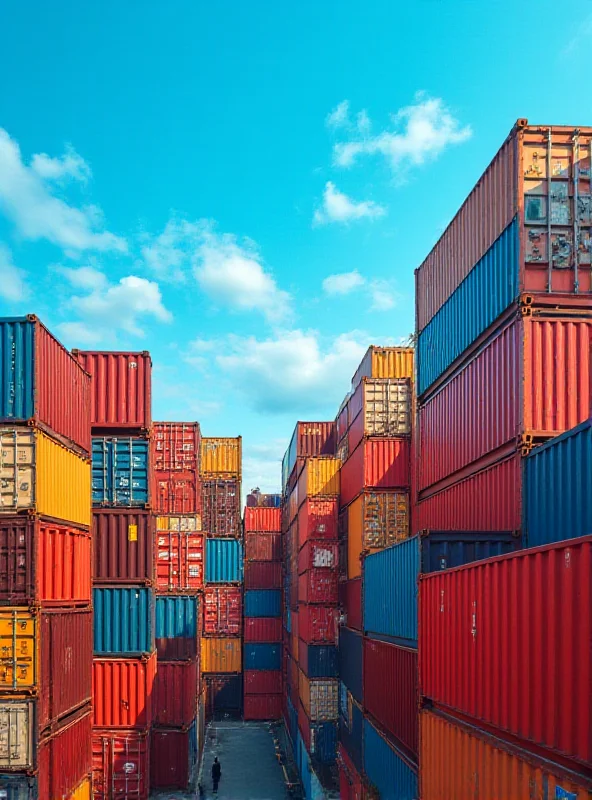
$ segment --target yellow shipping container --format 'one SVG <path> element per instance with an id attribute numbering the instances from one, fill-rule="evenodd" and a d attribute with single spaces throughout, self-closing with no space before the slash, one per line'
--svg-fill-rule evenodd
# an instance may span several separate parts
<path id="1" fill-rule="evenodd" d="M 200 474 L 205 475 L 214 475 L 223 474 L 240 478 L 242 466 L 242 437 L 226 437 L 210 438 L 204 437 L 201 442 L 200 463 Z"/>
<path id="2" fill-rule="evenodd" d="M 0 512 L 13 514 L 22 510 L 29 510 L 38 514 L 89 527 L 91 523 L 91 464 L 36 428 L 0 427 Z"/>
<path id="3" fill-rule="evenodd" d="M 201 670 L 205 673 L 237 673 L 241 672 L 242 666 L 242 639 L 237 637 L 233 638 L 201 638 Z"/>
<path id="4" fill-rule="evenodd" d="M 91 776 L 87 776 L 78 786 L 68 797 L 67 800 L 90 800 L 91 796 L 91 791 L 92 781 Z M 58 798 L 54 799 L 58 800 Z"/>
<path id="5" fill-rule="evenodd" d="M 302 505 L 307 497 L 320 496 L 337 496 L 340 492 L 340 469 L 341 463 L 338 458 L 326 457 L 314 457 L 306 459 L 304 467 L 298 479 L 298 504 Z"/>
<path id="6" fill-rule="evenodd" d="M 348 506 L 347 538 L 348 558 L 348 579 L 361 576 L 361 566 L 360 557 L 362 552 L 369 553 L 376 552 L 409 537 L 410 530 L 409 513 L 409 493 L 393 492 L 365 492 Z"/>
<path id="7" fill-rule="evenodd" d="M 0 692 L 30 693 L 36 689 L 37 677 L 36 616 L 25 608 L 0 609 Z"/>
<path id="8" fill-rule="evenodd" d="M 200 515 L 192 515 L 188 516 L 157 516 L 156 523 L 157 530 L 168 531 L 195 531 L 197 532 L 202 530 L 202 523 Z"/>
<path id="9" fill-rule="evenodd" d="M 410 347 L 384 347 L 370 346 L 352 379 L 352 389 L 355 390 L 363 377 L 374 378 L 414 378 L 414 349 Z"/>

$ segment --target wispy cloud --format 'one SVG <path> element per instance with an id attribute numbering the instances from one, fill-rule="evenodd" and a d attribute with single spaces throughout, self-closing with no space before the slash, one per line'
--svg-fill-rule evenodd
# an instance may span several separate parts
<path id="1" fill-rule="evenodd" d="M 314 211 L 313 220 L 313 225 L 323 225 L 331 223 L 339 223 L 346 224 L 354 220 L 379 218 L 386 214 L 386 209 L 373 201 L 356 201 L 337 189 L 333 182 L 328 181 L 325 186 L 322 205 Z"/>
<path id="2" fill-rule="evenodd" d="M 574 34 L 568 41 L 562 50 L 561 55 L 565 57 L 572 55 L 579 51 L 583 44 L 589 44 L 592 42 L 592 12 L 582 21 L 578 25 L 577 31 Z"/>
<path id="3" fill-rule="evenodd" d="M 349 272 L 333 274 L 324 279 L 322 285 L 324 293 L 329 296 L 344 295 L 350 294 L 355 291 L 360 291 L 370 298 L 370 309 L 376 311 L 387 311 L 395 307 L 399 298 L 391 281 L 384 279 L 368 279 L 357 270 Z"/>
<path id="4" fill-rule="evenodd" d="M 42 179 L 60 181 L 66 179 L 72 179 L 80 182 L 85 183 L 92 177 L 92 172 L 90 167 L 87 163 L 74 149 L 71 145 L 68 145 L 64 154 L 60 157 L 51 157 L 44 153 L 34 155 L 31 162 L 31 169 L 39 175 Z"/>
<path id="5" fill-rule="evenodd" d="M 346 295 L 365 284 L 365 278 L 356 270 L 345 273 L 340 273 L 331 275 L 324 279 L 322 284 L 324 292 L 329 295 Z"/>
<path id="6" fill-rule="evenodd" d="M 0 297 L 10 302 L 19 302 L 28 298 L 30 294 L 29 289 L 25 281 L 25 273 L 20 269 L 14 265 L 10 249 L 0 241 Z"/>

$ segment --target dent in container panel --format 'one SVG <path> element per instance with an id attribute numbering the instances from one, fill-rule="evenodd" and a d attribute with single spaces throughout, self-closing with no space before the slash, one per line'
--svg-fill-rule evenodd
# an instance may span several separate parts
<path id="1" fill-rule="evenodd" d="M 93 515 L 93 578 L 94 582 L 113 583 L 122 582 L 127 584 L 138 583 L 152 584 L 154 563 L 153 558 L 154 518 L 149 512 L 120 510 L 94 510 Z"/>
<path id="2" fill-rule="evenodd" d="M 197 472 L 199 468 L 199 454 L 201 437 L 199 422 L 155 422 L 152 429 L 152 456 L 154 469 L 158 471 L 184 471 Z"/>
<path id="3" fill-rule="evenodd" d="M 198 474 L 194 471 L 165 471 L 153 470 L 153 482 L 154 490 L 151 504 L 155 512 L 159 514 L 172 514 L 191 515 L 201 511 L 202 500 L 200 480 Z"/>
<path id="4" fill-rule="evenodd" d="M 112 731 L 95 729 L 92 734 L 93 800 L 127 800 L 132 797 L 136 800 L 148 800 L 150 781 L 150 756 L 148 732 L 130 731 Z"/>
<path id="5" fill-rule="evenodd" d="M 383 490 L 390 489 L 404 489 L 410 485 L 411 472 L 410 461 L 410 444 L 408 439 L 394 438 L 384 439 L 367 439 L 362 441 L 341 468 L 341 506 L 345 507 L 365 489 Z"/>
<path id="6" fill-rule="evenodd" d="M 412 379 L 414 375 L 414 349 L 402 347 L 386 347 L 370 346 L 367 351 L 352 379 L 352 388 L 354 392 L 364 377 L 369 378 L 395 379 L 400 378 L 407 378 Z"/>
<path id="7" fill-rule="evenodd" d="M 201 441 L 200 464 L 201 473 L 205 476 L 223 475 L 228 477 L 232 476 L 240 479 L 242 463 L 242 437 L 234 437 L 203 437 Z"/>

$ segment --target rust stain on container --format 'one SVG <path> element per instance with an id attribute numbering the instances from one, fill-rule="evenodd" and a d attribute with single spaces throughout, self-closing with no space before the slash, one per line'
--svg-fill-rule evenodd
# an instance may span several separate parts
<path id="1" fill-rule="evenodd" d="M 167 472 L 182 471 L 190 471 L 197 472 L 199 468 L 199 460 L 201 436 L 199 422 L 154 422 L 152 432 L 151 442 L 152 448 L 152 461 L 155 470 Z"/>

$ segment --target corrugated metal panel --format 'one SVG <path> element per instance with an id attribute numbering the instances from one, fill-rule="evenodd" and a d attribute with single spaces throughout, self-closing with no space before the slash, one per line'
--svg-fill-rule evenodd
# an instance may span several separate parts
<path id="1" fill-rule="evenodd" d="M 153 724 L 164 727 L 189 727 L 196 716 L 198 711 L 199 670 L 197 661 L 192 659 L 187 661 L 171 662 L 158 661 L 158 669 L 155 677 L 152 700 Z"/>
<path id="2" fill-rule="evenodd" d="M 281 590 L 247 590 L 244 595 L 244 611 L 245 617 L 281 617 Z"/>
<path id="3" fill-rule="evenodd" d="M 357 630 L 362 630 L 362 583 L 361 578 L 354 579 L 340 582 L 339 587 L 339 601 L 342 609 L 345 614 L 345 624 L 350 628 Z"/>
<path id="4" fill-rule="evenodd" d="M 205 534 L 197 531 L 198 517 L 157 517 L 156 548 L 156 581 L 157 591 L 166 592 L 195 592 L 203 589 L 204 577 Z"/>
<path id="5" fill-rule="evenodd" d="M 208 635 L 212 634 L 220 636 L 233 636 L 240 635 L 242 623 L 242 589 L 238 586 L 208 586 L 205 590 L 203 599 L 204 607 L 204 617 L 203 632 Z"/>
<path id="6" fill-rule="evenodd" d="M 300 639 L 298 645 L 299 666 L 308 678 L 337 678 L 339 673 L 338 654 L 338 650 L 336 646 L 331 644 L 308 644 Z"/>
<path id="7" fill-rule="evenodd" d="M 194 723 L 188 730 L 183 731 L 167 729 L 153 729 L 151 745 L 154 752 L 159 754 L 159 758 L 152 758 L 150 763 L 151 771 L 151 788 L 158 789 L 184 790 L 189 788 L 190 778 L 197 755 L 196 728 Z"/>
<path id="8" fill-rule="evenodd" d="M 166 471 L 152 470 L 152 488 L 151 507 L 155 513 L 163 515 L 194 515 L 201 513 L 202 501 L 201 482 L 198 474 L 194 471 Z"/>
<path id="9" fill-rule="evenodd" d="M 220 583 L 241 582 L 243 577 L 243 548 L 239 541 L 232 539 L 206 539 L 206 583 Z"/>
<path id="10" fill-rule="evenodd" d="M 92 501 L 94 506 L 145 507 L 149 500 L 149 482 L 148 478 L 149 460 L 149 442 L 147 438 L 135 437 L 92 437 Z"/>
<path id="11" fill-rule="evenodd" d="M 281 644 L 277 643 L 244 643 L 244 668 L 247 670 L 281 670 Z"/>
<path id="12" fill-rule="evenodd" d="M 361 634 L 344 626 L 340 626 L 339 631 L 339 675 L 340 679 L 345 685 L 357 702 L 362 703 L 363 699 L 363 684 L 362 680 L 363 670 L 363 642 Z"/>
<path id="13" fill-rule="evenodd" d="M 315 679 L 311 680 L 299 669 L 299 691 L 302 704 L 310 720 L 314 722 L 333 721 L 338 720 L 338 681 L 330 679 Z"/>
<path id="14" fill-rule="evenodd" d="M 197 472 L 199 468 L 199 457 L 201 436 L 199 422 L 154 422 L 152 430 L 151 442 L 152 446 L 152 461 L 154 469 L 158 471 L 188 471 Z"/>
<path id="15" fill-rule="evenodd" d="M 360 771 L 363 769 L 361 765 L 356 768 L 350 755 L 341 742 L 338 746 L 337 760 L 339 771 L 339 788 L 341 800 L 363 800 L 363 783 Z M 363 731 L 360 729 L 360 743 L 363 737 Z"/>
<path id="16" fill-rule="evenodd" d="M 251 670 L 247 668 L 245 662 L 244 681 L 244 686 L 245 694 L 281 694 L 282 690 L 282 672 L 279 670 L 263 670 L 257 669 Z"/>
<path id="17" fill-rule="evenodd" d="M 285 490 L 298 459 L 324 455 L 331 456 L 335 454 L 336 443 L 335 438 L 335 422 L 297 422 L 291 441 L 282 463 L 283 489 Z"/>
<path id="18" fill-rule="evenodd" d="M 410 447 L 408 439 L 392 438 L 364 440 L 349 457 L 341 469 L 341 506 L 345 507 L 359 494 L 365 489 L 383 490 L 392 489 L 402 489 L 410 486 Z"/>
<path id="19" fill-rule="evenodd" d="M 465 531 L 456 532 L 446 531 L 425 531 L 421 533 L 420 544 L 421 572 L 428 573 L 456 567 L 480 560 L 507 554 L 520 549 L 522 545 L 522 539 L 515 531 L 495 532 Z"/>
<path id="20" fill-rule="evenodd" d="M 524 531 L 529 548 L 572 538 L 592 534 L 592 493 L 590 489 L 592 482 L 592 419 L 574 429 L 533 450 L 524 462 Z"/>
<path id="21" fill-rule="evenodd" d="M 540 747 L 546 747 L 583 764 L 592 762 L 592 706 L 579 700 L 588 695 L 592 673 L 590 642 L 592 638 L 592 536 L 547 547 L 530 550 L 423 577 L 420 582 L 420 684 L 422 694 L 442 706 L 454 709 Z M 560 657 L 564 651 L 571 653 L 570 658 Z M 558 658 L 550 658 L 548 653 L 558 653 Z M 556 709 L 562 709 L 558 719 Z"/>
<path id="22" fill-rule="evenodd" d="M 264 561 L 246 561 L 244 568 L 244 583 L 245 589 L 272 589 L 281 588 L 282 578 L 282 565 L 280 562 Z"/>
<path id="23" fill-rule="evenodd" d="M 264 533 L 247 533 L 245 536 L 245 559 L 255 561 L 282 561 L 282 538 L 281 533 Z"/>
<path id="24" fill-rule="evenodd" d="M 156 638 L 195 638 L 197 634 L 198 598 L 186 596 L 157 596 L 156 601 L 156 621 L 155 628 Z"/>
<path id="25" fill-rule="evenodd" d="M 505 797 L 514 800 L 559 800 L 589 800 L 592 796 L 592 781 L 581 778 L 548 760 L 539 760 L 532 754 L 512 747 L 507 743 L 442 715 L 423 709 L 420 714 L 421 737 L 420 784 L 422 800 L 441 800 L 445 798 L 470 798 L 477 797 L 481 800 L 498 800 Z"/>
<path id="26" fill-rule="evenodd" d="M 338 730 L 338 725 L 334 722 L 310 724 L 310 754 L 312 759 L 319 764 L 331 764 L 335 761 L 336 757 Z"/>
<path id="27" fill-rule="evenodd" d="M 340 708 L 339 723 L 339 736 L 356 768 L 361 772 L 363 771 L 363 723 L 364 719 L 362 709 L 353 699 L 352 695 L 347 690 L 343 684 L 340 684 L 343 694 L 343 701 Z"/>
<path id="28" fill-rule="evenodd" d="M 206 692 L 209 713 L 211 714 L 217 711 L 235 712 L 240 711 L 242 704 L 242 690 L 243 688 L 242 675 L 208 675 L 203 678 L 207 687 Z"/>
<path id="29" fill-rule="evenodd" d="M 242 535 L 240 512 L 240 480 L 233 478 L 208 479 L 202 481 L 202 523 L 203 529 L 210 537 L 238 537 Z"/>
<path id="30" fill-rule="evenodd" d="M 204 437 L 201 441 L 200 468 L 202 475 L 210 475 L 223 474 L 240 478 L 242 465 L 242 437 L 220 437 L 216 438 Z"/>
<path id="31" fill-rule="evenodd" d="M 307 570 L 308 571 L 298 576 L 298 603 L 304 603 L 337 604 L 338 600 L 338 576 L 335 570 L 323 568 Z"/>
<path id="32" fill-rule="evenodd" d="M 85 778 L 78 786 L 71 795 L 68 796 L 67 800 L 91 800 L 92 788 L 92 780 L 90 776 Z"/>
<path id="33" fill-rule="evenodd" d="M 236 673 L 241 672 L 242 668 L 241 657 L 242 643 L 240 637 L 234 638 L 202 638 L 200 647 L 201 663 L 201 672 L 220 673 Z"/>
<path id="34" fill-rule="evenodd" d="M 145 729 L 152 724 L 153 687 L 156 671 L 156 651 L 149 658 L 119 659 L 106 659 L 94 658 L 93 663 L 93 727 L 104 728 Z"/>
<path id="35" fill-rule="evenodd" d="M 317 496 L 338 496 L 340 491 L 340 459 L 329 457 L 319 457 L 317 458 L 307 458 L 302 472 L 298 480 L 298 496 L 299 504 L 303 503 L 306 498 Z"/>
<path id="36" fill-rule="evenodd" d="M 122 427 L 140 429 L 149 429 L 151 425 L 151 377 L 152 363 L 149 352 L 100 352 L 72 350 L 73 354 L 86 371 L 92 375 L 91 390 L 91 423 L 93 427 L 106 429 Z"/>
<path id="37" fill-rule="evenodd" d="M 147 512 L 134 512 L 114 510 L 95 511 L 93 513 L 93 581 L 102 583 L 119 582 L 130 584 L 152 582 L 154 565 L 153 552 L 154 530 L 154 516 Z"/>
<path id="38" fill-rule="evenodd" d="M 262 695 L 248 695 L 246 694 L 244 698 L 244 720 L 280 720 L 282 713 L 282 694 Z"/>
<path id="39" fill-rule="evenodd" d="M 337 540 L 338 505 L 338 498 L 323 499 L 317 498 L 308 498 L 300 507 L 298 511 L 298 546 L 302 547 L 308 539 Z"/>
<path id="40" fill-rule="evenodd" d="M 410 527 L 409 492 L 370 492 L 364 491 L 347 508 L 347 577 L 351 579 L 361 576 L 361 553 L 372 553 L 409 537 Z"/>
<path id="41" fill-rule="evenodd" d="M 330 543 L 323 541 L 314 541 L 308 540 L 301 549 L 298 555 L 298 572 L 302 573 L 309 569 L 322 568 L 336 570 L 338 565 L 338 545 L 335 543 Z"/>
<path id="42" fill-rule="evenodd" d="M 94 587 L 93 592 L 94 620 L 94 651 L 98 654 L 126 654 L 133 655 L 152 652 L 154 648 L 154 598 L 150 590 L 141 587 L 125 588 L 110 588 Z"/>
<path id="43" fill-rule="evenodd" d="M 150 753 L 148 732 L 126 731 L 117 732 L 105 731 L 94 731 L 92 738 L 93 793 L 93 800 L 113 800 L 113 797 L 119 798 L 132 797 L 136 800 L 148 800 L 150 779 Z"/>
<path id="44" fill-rule="evenodd" d="M 368 720 L 364 719 L 363 735 L 364 770 L 371 785 L 377 789 L 381 800 L 416 800 L 419 796 L 417 774 L 415 770 L 402 756 L 378 731 Z"/>
<path id="45" fill-rule="evenodd" d="M 363 613 L 364 633 L 368 635 L 389 637 L 397 641 L 417 647 L 417 583 L 419 572 L 419 536 L 413 538 L 371 555 L 364 560 L 363 590 Z M 393 580 L 395 574 L 397 579 Z"/>
<path id="46" fill-rule="evenodd" d="M 245 532 L 281 532 L 281 508 L 255 507 L 246 507 L 244 515 L 244 526 Z"/>
<path id="47" fill-rule="evenodd" d="M 319 643 L 325 643 L 332 644 L 336 642 L 339 613 L 338 609 L 325 606 L 301 605 L 295 617 L 298 621 L 298 635 L 305 642 L 310 644 Z"/>
<path id="48" fill-rule="evenodd" d="M 349 400 L 349 412 L 350 424 L 348 438 L 348 450 L 352 453 L 364 436 L 384 437 L 405 436 L 411 434 L 412 402 L 412 388 L 410 379 L 394 379 L 390 380 L 374 379 L 364 379 Z"/>
<path id="49" fill-rule="evenodd" d="M 370 346 L 352 379 L 352 390 L 354 391 L 364 377 L 387 379 L 414 378 L 414 349 L 401 347 L 384 347 Z"/>

